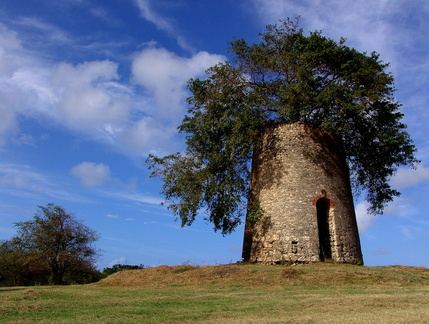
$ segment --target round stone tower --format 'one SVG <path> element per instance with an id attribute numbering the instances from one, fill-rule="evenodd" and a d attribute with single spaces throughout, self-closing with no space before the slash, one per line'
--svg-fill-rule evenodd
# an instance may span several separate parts
<path id="1" fill-rule="evenodd" d="M 266 130 L 255 146 L 252 167 L 249 206 L 260 207 L 262 211 L 262 217 L 251 216 L 249 212 L 246 221 L 243 249 L 243 259 L 247 261 L 267 263 L 296 262 L 315 262 L 329 260 L 335 262 L 359 264 L 363 262 L 350 183 L 349 172 L 340 138 L 301 123 L 294 124 L 280 124 Z"/>

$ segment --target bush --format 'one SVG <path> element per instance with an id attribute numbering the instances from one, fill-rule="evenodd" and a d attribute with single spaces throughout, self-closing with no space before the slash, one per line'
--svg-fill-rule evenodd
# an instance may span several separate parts
<path id="1" fill-rule="evenodd" d="M 111 267 L 104 268 L 102 272 L 102 275 L 105 277 L 117 272 L 127 270 L 136 270 L 143 269 L 144 267 L 142 264 L 138 265 L 130 265 L 116 264 Z"/>

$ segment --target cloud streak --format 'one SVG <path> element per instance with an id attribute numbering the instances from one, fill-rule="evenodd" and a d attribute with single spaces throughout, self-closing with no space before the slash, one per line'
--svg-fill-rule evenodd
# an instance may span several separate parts
<path id="1" fill-rule="evenodd" d="M 193 52 L 194 50 L 184 39 L 177 31 L 177 28 L 174 24 L 172 20 L 165 17 L 159 14 L 154 10 L 152 8 L 151 4 L 149 0 L 134 0 L 140 10 L 141 16 L 148 21 L 154 24 L 158 29 L 166 32 L 171 36 L 176 39 L 177 42 L 181 48 L 190 52 Z"/>

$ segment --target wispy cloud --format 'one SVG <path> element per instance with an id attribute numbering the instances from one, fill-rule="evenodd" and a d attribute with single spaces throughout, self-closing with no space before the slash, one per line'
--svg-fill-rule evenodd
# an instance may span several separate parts
<path id="1" fill-rule="evenodd" d="M 14 24 L 31 30 L 34 35 L 38 35 L 38 37 L 43 38 L 47 41 L 52 42 L 59 43 L 57 42 L 66 43 L 70 43 L 72 40 L 70 36 L 65 32 L 61 29 L 51 24 L 49 24 L 39 19 L 32 17 L 22 17 L 14 20 Z"/>
<path id="2" fill-rule="evenodd" d="M 163 201 L 163 200 L 157 197 L 152 196 L 139 193 L 118 192 L 117 192 L 113 194 L 112 195 L 119 199 L 127 200 L 136 202 L 141 203 L 153 205 L 158 205 L 159 207 Z"/>
<path id="3" fill-rule="evenodd" d="M 136 3 L 140 10 L 141 16 L 148 21 L 154 24 L 158 29 L 166 32 L 171 36 L 176 39 L 177 42 L 181 48 L 188 51 L 193 52 L 194 50 L 185 40 L 178 32 L 177 26 L 175 26 L 173 20 L 163 16 L 156 12 L 152 7 L 153 2 L 149 0 L 135 0 Z"/>
<path id="4" fill-rule="evenodd" d="M 173 32 L 174 28 L 172 22 L 168 19 L 158 14 L 151 8 L 149 0 L 136 0 L 136 4 L 137 4 L 140 10 L 142 17 L 154 24 L 158 28 L 165 31 L 169 32 Z"/>
<path id="5" fill-rule="evenodd" d="M 71 201 L 88 202 L 88 198 L 84 197 L 76 190 L 68 186 L 63 185 L 64 181 L 57 176 L 56 177 L 39 171 L 27 165 L 13 164 L 0 164 L 0 193 L 5 196 L 22 198 L 26 197 L 34 201 L 42 201 L 47 199 Z"/>
<path id="6" fill-rule="evenodd" d="M 49 185 L 49 181 L 43 175 L 32 170 L 30 166 L 23 165 L 1 164 L 0 167 L 0 187 L 4 188 L 13 189 L 24 189 L 29 191 L 38 192 L 44 192 Z"/>

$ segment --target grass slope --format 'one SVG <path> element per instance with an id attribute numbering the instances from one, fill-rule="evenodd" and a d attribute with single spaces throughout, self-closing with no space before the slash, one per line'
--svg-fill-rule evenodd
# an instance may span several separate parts
<path id="1" fill-rule="evenodd" d="M 307 265 L 282 266 L 251 264 L 238 264 L 196 267 L 188 265 L 170 267 L 164 266 L 116 273 L 95 284 L 59 287 L 25 287 L 0 289 L 0 322 L 9 323 L 37 322 L 42 323 L 375 323 L 429 323 L 429 269 L 425 268 L 395 266 L 389 267 L 372 267 L 319 263 Z"/>

